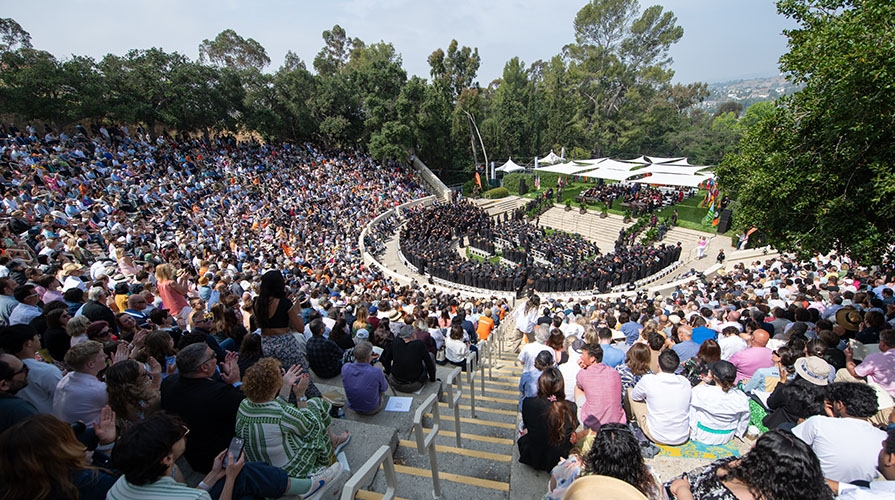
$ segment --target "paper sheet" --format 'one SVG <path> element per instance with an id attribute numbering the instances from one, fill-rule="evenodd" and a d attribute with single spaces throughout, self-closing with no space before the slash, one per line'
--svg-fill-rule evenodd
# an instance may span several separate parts
<path id="1" fill-rule="evenodd" d="M 398 412 L 409 412 L 412 404 L 413 398 L 409 397 L 401 397 L 391 396 L 388 401 L 383 411 Z"/>

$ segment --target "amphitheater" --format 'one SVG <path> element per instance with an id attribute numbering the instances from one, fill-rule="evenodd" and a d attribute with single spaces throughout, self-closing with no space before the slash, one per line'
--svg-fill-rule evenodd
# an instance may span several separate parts
<path id="1" fill-rule="evenodd" d="M 348 428 L 358 439 L 346 448 L 347 460 L 352 468 L 350 477 L 340 490 L 341 498 L 394 498 L 539 499 L 545 494 L 549 475 L 518 463 L 518 453 L 515 443 L 521 418 L 518 412 L 518 383 L 521 372 L 514 355 L 503 347 L 503 334 L 515 326 L 507 319 L 490 338 L 479 345 L 479 357 L 469 362 L 476 367 L 465 374 L 456 367 L 439 366 L 437 370 L 441 391 L 440 398 L 437 384 L 429 384 L 416 394 L 391 394 L 413 398 L 408 412 L 383 412 L 374 416 L 361 416 L 347 410 L 346 418 L 336 423 L 337 430 Z M 725 265 L 770 258 L 774 254 L 762 249 L 739 251 L 732 247 L 729 237 L 674 227 L 668 232 L 663 241 L 672 244 L 681 243 L 683 250 L 679 261 L 654 275 L 603 295 L 609 297 L 641 292 L 666 294 L 691 280 L 682 276 L 693 269 L 710 276 L 723 268 L 714 261 L 719 249 L 727 254 Z M 369 224 L 359 239 L 365 262 L 401 283 L 412 283 L 469 297 L 505 297 L 515 307 L 516 294 L 474 288 L 440 280 L 434 281 L 419 273 L 400 255 L 399 226 L 385 240 L 385 250 L 377 260 L 364 249 L 364 236 L 378 223 L 393 215 L 399 216 L 403 207 L 449 201 L 450 191 L 417 160 L 417 169 L 432 196 L 410 202 L 380 215 Z M 620 229 L 628 226 L 621 217 L 612 215 L 603 218 L 596 212 L 566 211 L 563 206 L 555 205 L 540 216 L 539 225 L 581 235 L 603 248 L 612 248 Z M 664 481 L 712 461 L 709 457 L 665 456 L 661 454 L 647 461 Z M 498 200 L 473 200 L 492 217 L 502 216 L 526 203 L 529 199 L 513 196 Z M 696 260 L 696 243 L 702 235 L 710 237 L 705 259 Z M 341 389 L 341 379 L 315 380 L 322 391 Z M 596 296 L 587 291 L 543 295 L 576 299 Z M 736 445 L 743 451 L 752 443 L 743 440 Z"/>

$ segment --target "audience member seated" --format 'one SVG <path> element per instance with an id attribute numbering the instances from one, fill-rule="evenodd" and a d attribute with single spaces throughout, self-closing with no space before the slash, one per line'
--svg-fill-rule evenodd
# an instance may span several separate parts
<path id="1" fill-rule="evenodd" d="M 0 495 L 3 499 L 75 498 L 86 500 L 105 499 L 108 491 L 118 478 L 106 469 L 97 466 L 109 466 L 105 462 L 109 457 L 102 452 L 93 451 L 92 462 L 88 462 L 88 450 L 76 437 L 71 425 L 47 414 L 38 414 L 22 420 L 7 431 L 0 433 Z M 115 440 L 114 412 L 107 408 L 95 427 L 101 443 L 110 448 Z"/>
<path id="2" fill-rule="evenodd" d="M 608 328 L 602 327 L 597 329 L 597 335 L 603 354 L 602 363 L 612 368 L 615 368 L 622 364 L 625 360 L 626 352 L 612 345 L 613 339 L 613 332 Z"/>
<path id="3" fill-rule="evenodd" d="M 607 424 L 594 429 L 593 443 L 583 455 L 573 454 L 552 469 L 546 500 L 561 500 L 565 491 L 579 478 L 598 475 L 612 477 L 623 481 L 635 487 L 650 500 L 665 500 L 666 496 L 662 483 L 655 471 L 649 466 L 645 464 L 638 440 L 627 426 L 622 424 Z"/>
<path id="4" fill-rule="evenodd" d="M 445 359 L 453 365 L 461 367 L 465 372 L 467 369 L 467 357 L 470 351 L 470 346 L 468 341 L 464 339 L 464 331 L 460 324 L 454 323 L 450 328 L 450 333 L 445 339 L 444 343 L 445 349 Z"/>
<path id="5" fill-rule="evenodd" d="M 711 364 L 707 380 L 693 388 L 690 405 L 690 437 L 695 441 L 713 445 L 725 444 L 735 437 L 741 438 L 745 435 L 750 419 L 749 398 L 741 391 L 734 387 L 736 369 L 730 362 L 721 360 Z"/>
<path id="6" fill-rule="evenodd" d="M 28 384 L 29 367 L 16 357 L 10 354 L 0 353 L 0 432 L 4 431 L 23 419 L 39 413 L 37 409 L 29 402 L 16 395 Z"/>
<path id="7" fill-rule="evenodd" d="M 240 404 L 236 420 L 236 435 L 244 440 L 246 453 L 249 460 L 266 462 L 274 466 L 283 468 L 290 477 L 307 477 L 332 464 L 334 457 L 351 438 L 348 432 L 336 436 L 331 430 L 330 404 L 322 398 L 306 398 L 305 394 L 310 380 L 309 374 L 302 372 L 300 367 L 294 365 L 282 374 L 280 362 L 273 358 L 264 358 L 247 370 L 243 386 L 246 397 Z M 290 391 L 298 398 L 296 405 L 288 404 Z"/>
<path id="8" fill-rule="evenodd" d="M 340 374 L 344 352 L 334 341 L 324 337 L 325 326 L 322 320 L 316 319 L 310 322 L 309 326 L 312 336 L 307 342 L 306 346 L 307 352 L 307 359 L 310 367 L 318 377 L 325 379 L 334 378 Z"/>
<path id="9" fill-rule="evenodd" d="M 817 457 L 809 446 L 789 432 L 780 430 L 767 432 L 758 439 L 752 449 L 741 458 L 731 457 L 718 460 L 707 466 L 686 473 L 679 478 L 666 483 L 667 491 L 676 499 L 708 499 L 727 500 L 769 498 L 777 500 L 801 500 L 805 499 L 832 500 L 833 494 L 826 482 Z"/>
<path id="10" fill-rule="evenodd" d="M 13 355 L 20 359 L 28 368 L 28 384 L 16 394 L 20 398 L 31 403 L 40 413 L 52 413 L 54 396 L 57 384 L 62 379 L 62 373 L 55 365 L 37 360 L 36 355 L 40 347 L 40 337 L 31 325 L 15 325 L 0 329 L 0 350 Z"/>
<path id="11" fill-rule="evenodd" d="M 770 339 L 768 332 L 762 329 L 758 329 L 753 332 L 751 346 L 732 355 L 729 361 L 734 364 L 737 368 L 738 373 L 736 382 L 745 381 L 752 377 L 756 370 L 773 366 L 772 354 L 772 350 L 765 347 Z"/>
<path id="12" fill-rule="evenodd" d="M 341 375 L 347 401 L 347 406 L 352 410 L 363 415 L 375 415 L 385 407 L 386 399 L 385 394 L 388 388 L 388 383 L 382 370 L 372 365 L 373 353 L 372 345 L 369 341 L 361 339 L 359 334 L 358 341 L 354 349 L 355 362 L 342 365 Z M 365 328 L 359 331 L 366 332 Z"/>
<path id="13" fill-rule="evenodd" d="M 838 499 L 843 500 L 887 499 L 892 497 L 895 492 L 895 429 L 888 429 L 886 438 L 878 455 L 877 469 L 884 479 L 870 482 L 866 485 L 860 486 L 849 483 L 828 481 Z"/>
<path id="14" fill-rule="evenodd" d="M 555 366 L 555 361 L 553 355 L 550 351 L 541 351 L 537 356 L 535 360 L 535 370 L 524 372 L 520 378 L 519 387 L 520 394 L 519 405 L 519 410 L 521 411 L 525 399 L 529 397 L 533 397 L 537 395 L 539 379 L 545 369 Z"/>
<path id="15" fill-rule="evenodd" d="M 576 416 L 577 410 L 576 404 L 565 400 L 563 378 L 558 369 L 552 367 L 545 369 L 538 380 L 537 396 L 527 397 L 522 401 L 522 411 L 523 426 L 522 435 L 517 442 L 520 456 L 519 461 L 532 467 L 537 470 L 549 471 L 564 457 L 568 456 L 573 444 L 571 440 L 575 430 L 579 423 Z"/>
<path id="16" fill-rule="evenodd" d="M 622 404 L 622 392 L 621 377 L 618 371 L 602 363 L 603 350 L 599 344 L 584 344 L 578 364 L 581 368 L 576 377 L 576 383 L 575 400 L 579 401 L 584 398 L 580 414 L 583 420 L 593 415 L 601 424 L 626 422 L 625 414 Z"/>
<path id="17" fill-rule="evenodd" d="M 767 368 L 758 368 L 743 387 L 744 392 L 760 391 L 773 392 L 781 380 L 785 382 L 792 379 L 796 375 L 795 366 L 796 361 L 804 356 L 804 352 L 795 351 L 788 346 L 781 346 L 772 352 L 772 359 L 774 366 Z"/>
<path id="18" fill-rule="evenodd" d="M 98 379 L 98 374 L 106 368 L 107 357 L 103 349 L 103 345 L 95 341 L 89 340 L 71 348 L 67 353 L 65 359 L 66 364 L 71 367 L 73 371 L 64 376 L 57 385 L 53 403 L 53 413 L 59 419 L 70 424 L 81 421 L 89 427 L 99 418 L 101 410 L 108 402 L 106 384 Z"/>
<path id="19" fill-rule="evenodd" d="M 849 382 L 837 382 L 830 385 L 826 393 L 826 401 L 827 415 L 812 416 L 792 429 L 793 434 L 810 446 L 818 457 L 825 478 L 838 482 L 871 481 L 877 476 L 876 463 L 880 443 L 887 438 L 886 433 L 870 424 L 867 419 L 875 415 L 878 410 L 876 394 L 872 388 L 865 384 Z"/>
<path id="20" fill-rule="evenodd" d="M 647 374 L 640 380 L 630 393 L 631 407 L 636 421 L 648 438 L 658 444 L 677 445 L 685 443 L 689 437 L 689 418 L 692 387 L 686 377 L 674 374 L 679 365 L 679 358 L 673 350 L 663 350 L 659 357 L 660 372 L 655 374 Z"/>
<path id="21" fill-rule="evenodd" d="M 680 374 L 686 377 L 694 387 L 705 380 L 708 376 L 711 364 L 721 360 L 721 351 L 718 343 L 711 339 L 708 339 L 701 344 L 696 356 L 688 360 L 681 365 Z"/>
<path id="22" fill-rule="evenodd" d="M 217 358 L 209 346 L 202 342 L 184 347 L 177 355 L 176 362 L 179 373 L 169 376 L 162 382 L 161 389 L 162 407 L 165 411 L 178 416 L 193 430 L 184 454 L 191 467 L 198 472 L 207 473 L 212 470 L 220 450 L 227 448 L 234 433 L 236 417 L 239 405 L 245 396 L 237 387 L 242 384 L 237 362 L 238 356 L 234 353 L 228 354 L 217 377 Z"/>
<path id="23" fill-rule="evenodd" d="M 436 382 L 434 358 L 427 350 L 423 342 L 415 339 L 413 329 L 401 329 L 399 335 L 383 353 L 380 359 L 388 379 L 393 388 L 397 391 L 411 393 L 420 389 L 427 381 Z"/>
<path id="24" fill-rule="evenodd" d="M 310 497 L 330 484 L 339 475 L 331 472 L 309 480 L 289 477 L 284 470 L 259 462 L 245 462 L 245 452 L 236 457 L 229 454 L 227 446 L 215 455 L 211 469 L 195 489 L 187 486 L 175 462 L 184 455 L 191 429 L 173 415 L 159 414 L 135 424 L 123 433 L 112 453 L 112 463 L 123 474 L 107 493 L 107 500 L 121 500 L 163 498 L 187 498 L 201 500 L 228 498 L 279 498 L 286 495 L 306 495 Z M 317 482 L 323 481 L 322 488 Z"/>
<path id="25" fill-rule="evenodd" d="M 796 425 L 813 416 L 825 414 L 825 388 L 828 384 L 828 367 L 809 358 L 800 358 L 794 361 L 795 376 L 787 381 L 788 375 L 781 375 L 771 394 L 766 401 L 769 412 L 762 420 L 762 424 L 769 429 L 779 429 L 790 430 Z M 780 362 L 781 368 L 783 374 L 787 372 Z"/>
<path id="26" fill-rule="evenodd" d="M 130 423 L 141 420 L 159 411 L 161 406 L 160 391 L 162 369 L 157 360 L 149 357 L 148 370 L 145 364 L 130 359 L 119 362 L 106 369 L 104 376 L 107 388 L 109 405 L 116 413 L 120 429 L 124 429 Z"/>

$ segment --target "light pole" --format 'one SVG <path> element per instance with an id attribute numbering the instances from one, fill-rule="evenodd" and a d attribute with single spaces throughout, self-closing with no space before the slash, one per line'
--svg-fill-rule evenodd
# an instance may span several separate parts
<path id="1" fill-rule="evenodd" d="M 470 121 L 477 135 L 480 142 L 480 145 L 482 149 L 485 162 L 486 173 L 489 164 L 486 150 L 476 123 L 473 117 L 468 111 L 464 110 L 464 112 Z"/>

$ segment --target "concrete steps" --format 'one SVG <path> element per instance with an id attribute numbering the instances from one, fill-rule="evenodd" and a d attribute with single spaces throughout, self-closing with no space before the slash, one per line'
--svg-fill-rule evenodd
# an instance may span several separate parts
<path id="1" fill-rule="evenodd" d="M 518 383 L 495 374 L 495 379 L 475 380 L 475 412 L 471 411 L 472 399 L 466 373 L 462 373 L 461 396 L 459 404 L 460 428 L 460 443 L 458 447 L 454 414 L 448 402 L 448 392 L 445 387 L 442 402 L 438 403 L 439 431 L 433 441 L 442 498 L 504 499 L 528 497 L 511 494 L 510 480 L 517 421 Z M 397 496 L 408 498 L 429 498 L 434 493 L 429 452 L 418 453 L 415 431 L 409 428 L 407 432 L 398 431 L 400 438 L 394 451 Z M 366 498 L 378 498 L 376 492 L 386 491 L 387 485 L 385 474 L 377 473 L 369 488 Z M 428 436 L 434 423 L 432 412 L 426 412 L 423 419 L 424 434 Z M 438 367 L 438 377 L 446 381 L 454 369 L 450 366 Z M 400 414 L 389 418 L 401 420 L 407 414 Z M 509 361 L 501 359 L 502 365 Z"/>

